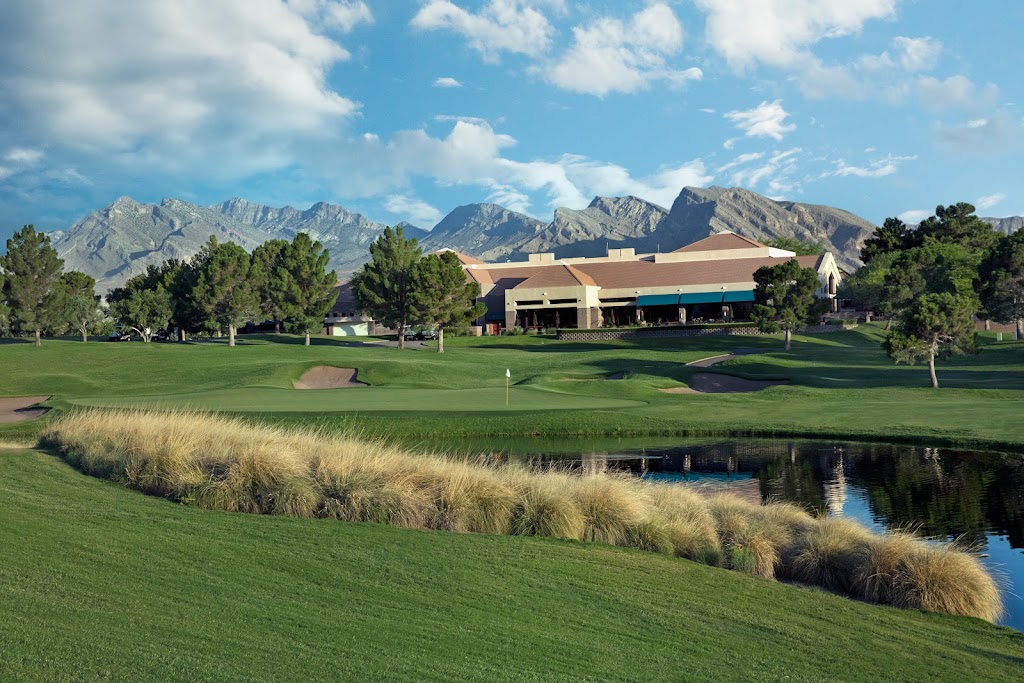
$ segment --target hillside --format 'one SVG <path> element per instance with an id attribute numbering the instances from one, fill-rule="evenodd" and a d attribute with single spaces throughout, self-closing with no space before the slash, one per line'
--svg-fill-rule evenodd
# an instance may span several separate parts
<path id="1" fill-rule="evenodd" d="M 826 206 L 773 200 L 743 188 L 685 188 L 680 193 L 669 210 L 636 197 L 595 197 L 586 209 L 556 208 L 550 223 L 493 204 L 483 203 L 456 207 L 429 232 L 407 223 L 399 223 L 407 236 L 419 238 L 426 250 L 450 248 L 484 260 L 525 260 L 528 253 L 553 252 L 560 257 L 605 255 L 607 248 L 631 247 L 640 252 L 669 251 L 725 229 L 764 242 L 783 236 L 821 243 L 834 252 L 841 266 L 850 270 L 859 266 L 859 250 L 875 226 L 848 211 Z M 342 206 L 320 202 L 305 210 L 272 207 L 236 198 L 208 207 L 168 198 L 157 204 L 140 204 L 125 196 L 63 231 L 52 233 L 55 246 L 69 269 L 80 270 L 96 277 L 101 293 L 167 258 L 187 258 L 196 253 L 211 234 L 250 249 L 271 238 L 291 239 L 297 232 L 307 232 L 330 250 L 332 266 L 343 279 L 369 259 L 368 247 L 386 227 Z M 1018 229 L 1024 218 L 992 219 L 1003 232 Z"/>

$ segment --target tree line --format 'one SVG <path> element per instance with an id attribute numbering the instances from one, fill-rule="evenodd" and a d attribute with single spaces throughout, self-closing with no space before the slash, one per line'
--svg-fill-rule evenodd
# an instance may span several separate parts
<path id="1" fill-rule="evenodd" d="M 887 318 L 889 331 L 885 343 L 886 350 L 896 362 L 928 362 L 932 387 L 939 387 L 935 369 L 935 360 L 975 350 L 975 318 L 1016 325 L 1017 338 L 1024 338 L 1024 230 L 1006 236 L 976 216 L 974 206 L 963 202 L 948 206 L 938 206 L 934 214 L 913 229 L 898 218 L 887 218 L 865 243 L 860 255 L 865 265 L 843 282 L 840 295 Z"/>
<path id="2" fill-rule="evenodd" d="M 51 245 L 49 237 L 29 225 L 7 240 L 7 253 L 0 258 L 0 333 L 34 334 L 36 346 L 41 344 L 41 334 L 63 334 L 75 328 L 86 342 L 90 333 L 112 323 L 134 331 L 148 343 L 158 329 L 178 327 L 184 340 L 190 334 L 228 329 L 229 345 L 234 346 L 237 328 L 249 323 L 272 319 L 278 332 L 283 322 L 291 332 L 304 334 L 308 346 L 310 333 L 322 329 L 324 317 L 336 300 L 336 274 L 326 270 L 330 253 L 304 233 L 297 233 L 292 241 L 277 239 L 260 244 L 250 255 L 243 247 L 231 242 L 219 243 L 213 235 L 194 257 L 186 260 L 169 259 L 158 265 L 148 265 L 146 271 L 107 293 L 106 304 L 96 295 L 94 278 L 78 271 L 64 272 L 62 260 Z"/>

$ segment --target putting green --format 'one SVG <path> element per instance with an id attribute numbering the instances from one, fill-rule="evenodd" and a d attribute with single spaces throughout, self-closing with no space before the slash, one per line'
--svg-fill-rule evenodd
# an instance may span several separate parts
<path id="1" fill-rule="evenodd" d="M 644 406 L 645 402 L 568 394 L 532 387 L 510 389 L 507 407 L 504 387 L 453 390 L 388 387 L 375 387 L 302 391 L 263 387 L 249 387 L 185 394 L 167 394 L 119 398 L 88 398 L 72 399 L 67 402 L 78 406 L 188 409 L 236 412 L 363 412 L 384 411 L 435 412 L 440 411 L 473 412 L 603 409 Z"/>

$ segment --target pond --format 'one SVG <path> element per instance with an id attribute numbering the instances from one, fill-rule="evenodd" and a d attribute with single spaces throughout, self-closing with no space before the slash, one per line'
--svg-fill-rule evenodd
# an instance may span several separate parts
<path id="1" fill-rule="evenodd" d="M 464 452 L 498 451 L 508 458 L 542 465 L 557 463 L 587 471 L 624 470 L 654 481 L 666 481 L 717 487 L 756 501 L 775 500 L 795 502 L 817 513 L 851 517 L 877 530 L 907 527 L 926 537 L 941 540 L 958 539 L 973 546 L 1001 584 L 1007 611 L 1001 623 L 1024 632 L 1024 456 L 940 448 L 838 442 L 722 439 L 718 440 L 631 443 L 627 441 L 514 441 L 501 445 L 465 442 L 453 446 Z"/>

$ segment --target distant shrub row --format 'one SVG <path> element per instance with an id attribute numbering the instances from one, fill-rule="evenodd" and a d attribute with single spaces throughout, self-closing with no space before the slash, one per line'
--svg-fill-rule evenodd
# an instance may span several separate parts
<path id="1" fill-rule="evenodd" d="M 866 601 L 996 620 L 1002 611 L 998 587 L 974 556 L 947 545 L 934 544 L 903 533 L 876 534 L 844 518 L 815 518 L 794 505 L 775 503 L 759 506 L 729 495 L 705 497 L 686 486 L 648 483 L 625 475 L 583 475 L 555 470 L 539 472 L 512 465 L 495 466 L 434 455 L 418 455 L 376 442 L 253 425 L 240 420 L 199 414 L 93 410 L 70 414 L 43 434 L 43 444 L 58 450 L 71 464 L 92 475 L 115 480 L 137 490 L 210 509 L 336 519 L 448 531 L 545 536 L 629 546 L 737 570 L 769 579 L 782 578 L 822 587 Z"/>

